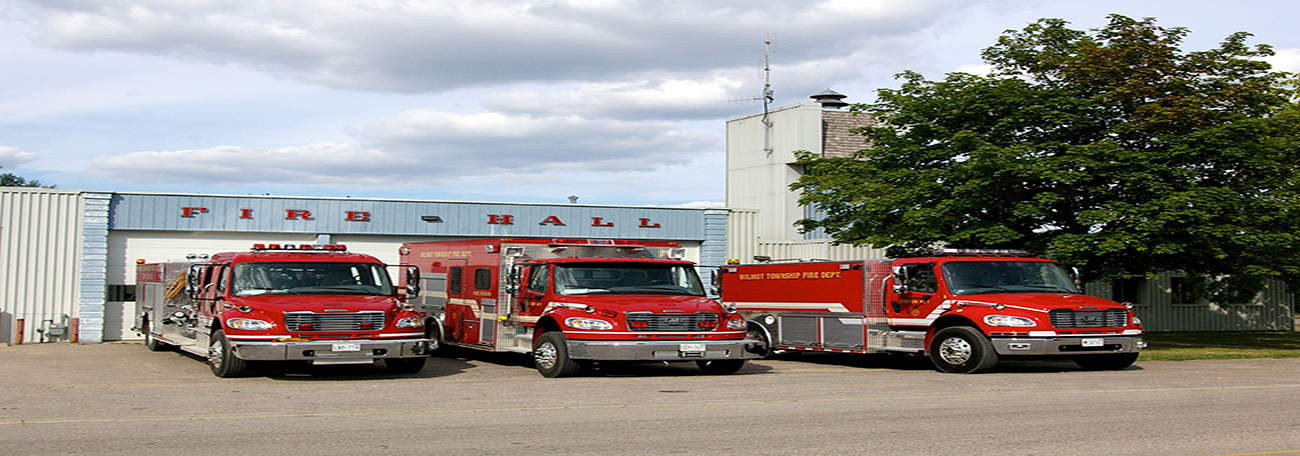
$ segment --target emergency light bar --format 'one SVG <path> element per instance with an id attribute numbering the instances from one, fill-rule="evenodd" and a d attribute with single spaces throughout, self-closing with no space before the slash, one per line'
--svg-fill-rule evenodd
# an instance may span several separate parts
<path id="1" fill-rule="evenodd" d="M 1011 256 L 1015 257 L 1024 256 L 1031 256 L 1028 252 L 1021 250 L 993 249 L 940 249 L 935 252 L 935 256 Z"/>
<path id="2" fill-rule="evenodd" d="M 254 244 L 252 248 L 253 252 L 268 251 L 321 251 L 342 252 L 347 250 L 346 245 L 336 244 L 319 245 L 305 244 L 296 245 L 292 244 Z"/>
<path id="3" fill-rule="evenodd" d="M 552 246 L 603 246 L 616 247 L 639 248 L 645 248 L 646 244 L 643 242 L 624 240 L 594 239 L 552 239 L 549 245 Z"/>

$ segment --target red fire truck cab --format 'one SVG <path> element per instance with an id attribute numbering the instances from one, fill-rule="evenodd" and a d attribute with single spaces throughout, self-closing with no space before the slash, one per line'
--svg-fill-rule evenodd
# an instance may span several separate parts
<path id="1" fill-rule="evenodd" d="M 424 331 L 424 316 L 407 300 L 419 294 L 417 266 L 401 266 L 408 284 L 404 291 L 390 280 L 387 266 L 373 256 L 348 252 L 343 245 L 300 245 L 256 244 L 251 251 L 217 253 L 203 263 L 180 262 L 141 264 L 137 266 L 138 307 L 136 329 L 144 335 L 148 349 L 156 351 L 174 347 L 207 358 L 214 376 L 231 377 L 243 374 L 251 361 L 296 361 L 317 364 L 369 364 L 381 359 L 391 372 L 412 373 L 423 369 L 430 347 Z"/>
<path id="2" fill-rule="evenodd" d="M 1141 322 L 1128 305 L 1082 294 L 1069 274 L 1055 262 L 1014 251 L 972 251 L 944 250 L 932 257 L 874 260 L 727 265 L 720 270 L 722 301 L 739 310 L 750 321 L 750 339 L 761 339 L 764 356 L 775 350 L 927 354 L 940 372 L 973 373 L 989 370 L 1003 357 L 1064 357 L 1089 370 L 1123 369 L 1134 363 L 1143 347 Z"/>
<path id="3" fill-rule="evenodd" d="M 746 324 L 741 315 L 706 297 L 693 263 L 682 259 L 686 250 L 673 242 L 571 239 L 481 239 L 473 240 L 408 243 L 400 250 L 404 264 L 416 264 L 424 270 L 425 292 L 420 309 L 428 314 L 427 337 L 438 343 L 487 351 L 531 353 L 536 367 L 544 377 L 559 377 L 574 374 L 581 368 L 601 361 L 633 361 L 696 362 L 705 373 L 726 374 L 738 371 L 745 364 Z"/>

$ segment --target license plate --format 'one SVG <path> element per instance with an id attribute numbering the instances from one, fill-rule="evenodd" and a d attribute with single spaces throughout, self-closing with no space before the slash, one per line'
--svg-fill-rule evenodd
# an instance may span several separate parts
<path id="1" fill-rule="evenodd" d="M 1082 347 L 1100 347 L 1104 345 L 1104 339 L 1096 338 L 1090 338 L 1086 339 L 1082 339 Z"/>
<path id="2" fill-rule="evenodd" d="M 679 350 L 682 352 L 705 352 L 706 348 L 705 344 L 680 344 Z"/>
<path id="3" fill-rule="evenodd" d="M 359 343 L 333 343 L 332 346 L 332 352 L 355 352 L 360 351 L 361 348 Z"/>

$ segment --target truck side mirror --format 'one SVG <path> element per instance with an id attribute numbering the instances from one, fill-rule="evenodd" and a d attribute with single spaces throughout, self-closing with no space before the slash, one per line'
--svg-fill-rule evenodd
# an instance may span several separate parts
<path id="1" fill-rule="evenodd" d="M 507 281 L 506 288 L 507 293 L 513 296 L 517 296 L 520 288 L 520 284 L 521 266 L 515 265 L 510 268 L 506 280 Z"/>
<path id="2" fill-rule="evenodd" d="M 413 298 L 418 296 L 421 293 L 420 280 L 421 275 L 418 266 L 411 265 L 405 267 L 406 287 L 406 291 L 408 298 Z"/>
<path id="3" fill-rule="evenodd" d="M 906 293 L 908 289 L 907 285 L 909 280 L 908 275 L 908 269 L 904 266 L 892 266 L 892 277 L 894 282 L 892 288 L 893 292 L 900 295 Z"/>
<path id="4" fill-rule="evenodd" d="M 722 292 L 722 277 L 723 269 L 719 267 L 714 269 L 711 276 L 711 284 L 710 291 L 713 296 L 721 296 Z"/>
<path id="5" fill-rule="evenodd" d="M 202 264 L 194 264 L 189 267 L 185 279 L 187 296 L 192 300 L 197 300 L 199 291 L 201 288 L 200 277 L 206 265 Z"/>

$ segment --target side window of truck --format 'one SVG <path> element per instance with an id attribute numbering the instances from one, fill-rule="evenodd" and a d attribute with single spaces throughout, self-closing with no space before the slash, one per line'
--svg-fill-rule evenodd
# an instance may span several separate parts
<path id="1" fill-rule="evenodd" d="M 540 293 L 546 293 L 548 289 L 548 284 L 547 265 L 535 265 L 530 268 L 529 275 L 528 289 Z"/>
<path id="2" fill-rule="evenodd" d="M 461 293 L 463 268 L 459 266 L 454 266 L 449 269 L 448 286 L 448 294 L 457 295 Z"/>
<path id="3" fill-rule="evenodd" d="M 491 287 L 491 269 L 487 268 L 477 268 L 474 272 L 474 288 L 477 290 L 489 290 Z"/>
<path id="4" fill-rule="evenodd" d="M 224 294 L 226 291 L 229 267 L 227 265 L 223 265 L 216 268 L 215 275 L 216 273 L 216 289 L 219 294 Z"/>
<path id="5" fill-rule="evenodd" d="M 921 293 L 933 293 L 937 291 L 937 280 L 933 265 L 927 264 L 913 264 L 905 266 L 908 268 L 908 290 Z"/>

